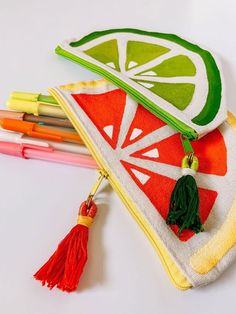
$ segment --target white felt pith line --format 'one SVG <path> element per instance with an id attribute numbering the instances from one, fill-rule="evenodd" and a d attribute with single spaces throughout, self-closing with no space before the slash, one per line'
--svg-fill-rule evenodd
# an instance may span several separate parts
<path id="1" fill-rule="evenodd" d="M 180 54 L 181 52 L 178 50 L 172 50 L 174 51 L 170 51 L 152 60 L 142 65 L 141 65 L 129 70 L 126 72 L 129 77 L 148 70 L 155 66 L 159 65 L 160 64 L 164 61 L 172 57 L 174 57 Z"/>
<path id="2" fill-rule="evenodd" d="M 121 147 L 124 141 L 130 126 L 136 113 L 136 112 L 138 105 L 133 99 L 128 96 L 126 96 L 126 104 L 124 109 L 124 113 L 123 115 L 118 139 L 117 148 L 118 149 Z"/>
<path id="3" fill-rule="evenodd" d="M 124 159 L 124 160 L 137 166 L 158 174 L 168 177 L 174 180 L 178 180 L 182 175 L 181 170 L 181 164 L 180 166 L 176 166 L 168 164 L 161 163 L 161 162 L 144 159 L 128 156 Z M 219 176 L 197 172 L 195 178 L 198 185 L 198 187 L 208 189 L 212 188 L 213 191 L 219 191 L 219 188 L 222 188 L 222 184 L 225 184 L 225 178 L 221 176 Z"/>
<path id="4" fill-rule="evenodd" d="M 136 75 L 132 76 L 133 79 L 142 81 L 143 80 L 150 82 L 167 83 L 190 83 L 195 84 L 196 82 L 196 78 L 191 76 L 180 76 L 170 77 L 152 76 L 139 75 L 135 76 Z"/>
<path id="5" fill-rule="evenodd" d="M 118 54 L 119 58 L 119 64 L 121 73 L 126 73 L 125 65 L 126 63 L 126 55 L 127 39 L 125 38 L 119 38 L 117 41 Z"/>
<path id="6" fill-rule="evenodd" d="M 141 149 L 149 146 L 155 143 L 165 139 L 172 135 L 176 133 L 176 131 L 168 126 L 164 126 L 146 135 L 139 140 L 131 144 L 121 151 L 121 154 L 125 153 L 126 155 L 127 156 L 128 156 Z"/>

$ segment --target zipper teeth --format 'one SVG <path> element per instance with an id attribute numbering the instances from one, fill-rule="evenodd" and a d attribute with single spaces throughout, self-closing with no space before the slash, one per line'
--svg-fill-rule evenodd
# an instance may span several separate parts
<path id="1" fill-rule="evenodd" d="M 112 178 L 108 171 L 107 171 L 103 165 L 102 159 L 99 155 L 89 139 L 87 135 L 83 129 L 80 125 L 77 118 L 74 115 L 68 108 L 63 99 L 54 89 L 49 89 L 50 94 L 54 97 L 63 108 L 63 109 L 79 133 L 82 139 L 91 152 L 99 167 L 102 172 L 107 173 L 107 179 L 114 190 L 118 195 L 131 214 L 140 226 L 148 238 L 152 243 L 159 255 L 161 259 L 167 274 L 176 287 L 182 290 L 186 290 L 192 287 L 189 283 L 189 286 L 181 286 L 176 283 L 175 279 L 170 270 L 161 251 L 145 225 L 133 209 L 129 202 L 124 196 L 118 185 L 116 183 Z"/>
<path id="2" fill-rule="evenodd" d="M 157 115 L 168 124 L 185 136 L 189 139 L 195 139 L 197 138 L 197 134 L 195 130 L 188 126 L 184 126 L 185 124 L 186 123 L 179 121 L 174 120 L 176 119 L 171 119 L 168 114 L 163 114 L 163 113 L 156 104 L 155 108 L 155 110 L 153 105 L 147 104 L 146 103 L 146 98 L 140 94 L 138 93 L 127 84 L 125 84 L 119 79 L 114 76 L 108 72 L 89 62 L 59 47 L 58 49 L 57 47 L 57 51 L 61 55 L 77 63 L 79 63 L 86 67 L 86 68 L 90 69 L 100 75 L 107 78 L 110 81 L 115 83 L 115 85 L 120 85 L 132 95 L 136 100 L 141 102 L 145 107 L 153 112 L 153 111 L 157 111 Z M 186 128 L 188 128 L 187 132 Z"/>

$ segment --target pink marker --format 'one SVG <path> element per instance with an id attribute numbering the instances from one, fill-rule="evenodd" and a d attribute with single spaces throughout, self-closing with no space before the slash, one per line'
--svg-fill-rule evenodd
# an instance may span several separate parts
<path id="1" fill-rule="evenodd" d="M 98 168 L 97 164 L 91 156 L 83 155 L 55 150 L 51 147 L 45 147 L 37 145 L 29 144 L 21 144 L 5 142 L 0 142 L 0 153 L 23 158 L 30 159 L 34 159 L 43 160 L 62 163 L 77 166 L 92 168 Z"/>

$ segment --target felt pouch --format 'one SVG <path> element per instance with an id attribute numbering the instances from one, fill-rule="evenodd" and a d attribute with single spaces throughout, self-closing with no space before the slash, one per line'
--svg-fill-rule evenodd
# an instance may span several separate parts
<path id="1" fill-rule="evenodd" d="M 57 53 L 86 67 L 112 82 L 134 98 L 138 102 L 165 122 L 177 130 L 186 137 L 190 139 L 195 139 L 215 129 L 226 119 L 226 112 L 222 75 L 219 70 L 219 65 L 210 52 L 175 35 L 171 34 L 155 33 L 132 29 L 116 29 L 92 33 L 80 39 L 66 40 L 55 49 Z"/>
<path id="2" fill-rule="evenodd" d="M 235 231 L 236 219 L 236 205 L 235 201 L 236 179 L 236 169 L 235 156 L 236 146 L 235 119 L 230 113 L 227 121 L 204 137 L 192 142 L 195 153 L 199 160 L 199 169 L 196 175 L 200 198 L 199 211 L 201 222 L 204 226 L 205 231 L 195 234 L 193 230 L 186 229 L 178 236 L 178 226 L 172 224 L 166 225 L 166 220 L 168 213 L 170 196 L 177 179 L 179 178 L 181 161 L 183 156 L 183 149 L 179 133 L 130 97 L 122 90 L 104 80 L 89 82 L 85 82 L 60 86 L 49 90 L 51 94 L 61 106 L 80 135 L 109 182 L 146 235 L 159 255 L 167 273 L 174 285 L 182 290 L 207 284 L 215 280 L 236 257 L 236 235 Z M 217 120 L 222 120 L 217 113 Z M 216 122 L 210 122 L 211 127 Z"/>

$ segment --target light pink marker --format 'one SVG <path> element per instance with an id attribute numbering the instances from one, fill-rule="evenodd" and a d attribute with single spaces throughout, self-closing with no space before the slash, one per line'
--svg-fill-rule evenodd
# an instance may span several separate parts
<path id="1" fill-rule="evenodd" d="M 5 142 L 0 142 L 0 153 L 23 158 L 30 159 L 34 159 L 43 160 L 62 163 L 77 166 L 92 168 L 98 168 L 98 167 L 95 161 L 91 156 L 65 152 L 55 150 L 51 147 L 46 147 L 30 144 L 24 144 L 26 143 L 21 144 Z"/>

